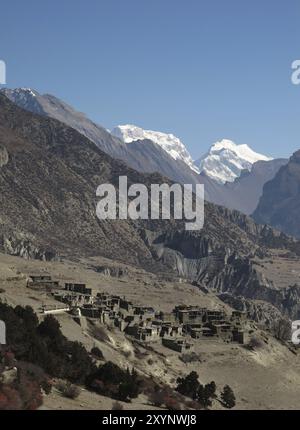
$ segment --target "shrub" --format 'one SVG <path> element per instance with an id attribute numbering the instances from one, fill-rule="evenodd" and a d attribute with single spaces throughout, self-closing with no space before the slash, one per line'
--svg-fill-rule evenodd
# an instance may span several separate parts
<path id="1" fill-rule="evenodd" d="M 112 409 L 110 410 L 123 410 L 124 408 L 122 404 L 120 402 L 116 401 L 112 404 Z"/>
<path id="2" fill-rule="evenodd" d="M 149 394 L 148 398 L 151 404 L 157 407 L 161 407 L 164 402 L 166 393 L 162 389 L 159 389 L 155 390 Z"/>
<path id="3" fill-rule="evenodd" d="M 92 325 L 91 328 L 92 334 L 94 338 L 100 341 L 105 342 L 109 342 L 110 340 L 110 339 L 106 332 L 105 328 L 98 326 Z"/>
<path id="4" fill-rule="evenodd" d="M 119 386 L 119 390 L 118 395 L 119 399 L 124 400 L 122 401 L 127 401 L 137 397 L 139 393 L 139 385 L 140 385 L 137 380 L 137 374 L 133 369 L 131 373 L 130 373 L 128 369 L 127 370 L 125 379 Z"/>
<path id="5" fill-rule="evenodd" d="M 168 395 L 166 395 L 164 399 L 164 403 L 167 409 L 170 410 L 181 410 L 181 407 L 179 402 L 175 398 Z"/>
<path id="6" fill-rule="evenodd" d="M 222 401 L 226 408 L 232 408 L 234 407 L 236 403 L 236 399 L 233 391 L 230 386 L 226 385 L 227 386 L 224 386 L 221 396 Z"/>
<path id="7" fill-rule="evenodd" d="M 0 383 L 0 410 L 36 410 L 42 403 L 43 397 L 42 399 L 41 385 L 40 381 L 28 368 L 19 366 L 15 377 L 4 383 Z"/>
<path id="8" fill-rule="evenodd" d="M 123 350 L 122 353 L 127 359 L 131 357 L 132 353 L 130 350 Z"/>
<path id="9" fill-rule="evenodd" d="M 182 362 L 186 364 L 188 363 L 199 362 L 199 361 L 201 362 L 199 355 L 194 352 L 190 352 L 192 353 L 186 353 L 179 356 L 179 358 Z"/>
<path id="10" fill-rule="evenodd" d="M 202 409 L 202 405 L 200 405 L 200 403 L 194 400 L 190 400 L 192 401 L 188 401 L 185 403 L 188 408 L 196 410 Z"/>
<path id="11" fill-rule="evenodd" d="M 251 349 L 253 350 L 262 348 L 263 346 L 263 342 L 260 338 L 256 336 L 252 336 L 247 346 Z"/>
<path id="12" fill-rule="evenodd" d="M 49 375 L 46 375 L 43 369 L 31 363 L 23 362 L 18 362 L 17 364 L 18 372 L 22 374 L 23 373 L 29 378 L 33 381 L 34 381 L 44 390 L 45 394 L 50 394 L 50 393 L 52 389 L 52 383 L 48 376 Z"/>
<path id="13" fill-rule="evenodd" d="M 22 409 L 30 410 L 34 410 L 41 406 L 43 401 L 42 395 L 41 388 L 37 381 L 30 378 L 25 374 L 21 373 L 19 377 L 18 387 L 18 391 L 22 400 L 23 404 Z"/>
<path id="14" fill-rule="evenodd" d="M 79 396 L 80 392 L 80 390 L 77 386 L 72 384 L 69 382 L 62 382 L 62 381 L 57 384 L 57 389 L 61 392 L 63 396 L 71 399 L 75 399 Z"/>
<path id="15" fill-rule="evenodd" d="M 153 377 L 149 377 L 151 378 L 141 375 L 139 375 L 140 391 L 142 393 L 143 393 L 148 396 L 152 394 L 155 391 L 159 390 L 159 386 L 157 384 L 153 379 Z"/>
<path id="16" fill-rule="evenodd" d="M 9 351 L 4 351 L 2 355 L 4 367 L 5 366 L 10 368 L 15 366 L 16 364 L 16 362 L 15 357 L 13 353 Z"/>
<path id="17" fill-rule="evenodd" d="M 105 358 L 104 357 L 102 351 L 97 347 L 93 347 L 91 350 L 91 354 L 95 356 L 96 358 L 101 360 Z"/>
<path id="18" fill-rule="evenodd" d="M 22 401 L 18 392 L 17 389 L 7 385 L 4 385 L 0 386 L 0 410 L 18 410 L 23 409 L 23 406 Z"/>

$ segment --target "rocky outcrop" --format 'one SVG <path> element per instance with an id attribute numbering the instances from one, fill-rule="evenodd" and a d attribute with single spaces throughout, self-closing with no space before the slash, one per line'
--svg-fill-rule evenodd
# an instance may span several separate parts
<path id="1" fill-rule="evenodd" d="M 93 269 L 98 273 L 100 273 L 106 276 L 111 277 L 121 278 L 122 277 L 128 275 L 128 269 L 122 267 L 106 266 L 94 266 Z"/>
<path id="2" fill-rule="evenodd" d="M 279 169 L 287 163 L 288 159 L 273 159 L 275 160 L 263 161 L 258 161 L 252 165 L 251 171 L 245 170 L 240 176 L 236 178 L 234 182 L 227 182 L 223 185 L 217 184 L 213 192 L 209 193 L 211 197 L 210 201 L 217 204 L 225 206 L 230 209 L 235 209 L 250 216 L 256 208 L 263 191 L 263 187 L 265 183 L 274 178 Z"/>
<path id="3" fill-rule="evenodd" d="M 280 320 L 282 316 L 281 312 L 274 306 L 269 303 L 263 301 L 253 300 L 247 299 L 242 296 L 235 296 L 229 293 L 222 293 L 218 294 L 218 298 L 230 306 L 234 309 L 241 311 L 246 312 L 248 318 L 262 325 L 267 328 L 272 328 L 276 322 Z"/>
<path id="4" fill-rule="evenodd" d="M 39 248 L 33 245 L 31 241 L 27 239 L 14 238 L 11 236 L 2 236 L 0 240 L 0 251 L 14 256 L 18 256 L 27 259 L 35 259 L 45 261 L 51 261 L 56 260 L 59 258 L 55 251 L 52 249 Z"/>
<path id="5" fill-rule="evenodd" d="M 294 236 L 300 238 L 300 151 L 296 151 L 290 159 L 287 165 L 283 166 L 276 175 L 274 179 L 266 183 L 263 189 L 263 193 L 258 205 L 253 214 L 254 219 L 259 223 L 264 224 L 268 224 L 286 233 Z"/>
<path id="6" fill-rule="evenodd" d="M 244 243 L 244 248 L 238 245 L 238 240 L 234 239 L 237 246 L 235 250 L 229 240 L 225 244 L 218 239 L 205 236 L 197 237 L 196 233 L 180 232 L 175 232 L 160 237 L 152 242 L 152 246 L 158 259 L 178 273 L 182 277 L 188 279 L 197 285 L 201 285 L 218 294 L 227 294 L 233 297 L 241 297 L 250 301 L 255 300 L 263 301 L 277 309 L 277 312 L 292 319 L 300 319 L 300 286 L 295 285 L 284 288 L 277 288 L 257 270 L 253 261 L 254 257 L 262 257 L 268 253 L 268 249 L 260 247 L 252 242 Z M 242 241 L 244 237 L 240 236 Z"/>

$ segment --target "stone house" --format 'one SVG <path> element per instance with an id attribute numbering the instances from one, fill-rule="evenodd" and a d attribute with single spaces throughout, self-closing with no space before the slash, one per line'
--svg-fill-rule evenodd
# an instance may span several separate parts
<path id="1" fill-rule="evenodd" d="M 244 330 L 234 328 L 232 332 L 232 339 L 234 342 L 238 342 L 240 344 L 244 344 L 248 342 L 249 338 L 248 333 Z"/>
<path id="2" fill-rule="evenodd" d="M 172 312 L 163 312 L 161 311 L 157 313 L 156 312 L 155 317 L 158 321 L 159 320 L 163 321 L 165 323 L 167 322 L 171 324 L 176 322 L 176 317 L 174 313 Z"/>
<path id="3" fill-rule="evenodd" d="M 92 289 L 86 287 L 86 284 L 82 283 L 65 283 L 65 290 L 88 295 L 92 295 Z"/>
<path id="4" fill-rule="evenodd" d="M 97 293 L 96 300 L 98 304 L 104 305 L 110 308 L 110 309 L 114 309 L 116 310 L 120 308 L 120 302 L 121 300 L 119 296 L 112 296 L 106 293 Z"/>
<path id="5" fill-rule="evenodd" d="M 162 340 L 162 344 L 166 347 L 180 353 L 192 352 L 194 348 L 194 344 L 190 342 L 183 338 L 180 339 L 176 338 L 163 337 Z"/>
<path id="6" fill-rule="evenodd" d="M 100 313 L 99 318 L 101 323 L 106 325 L 110 326 L 114 324 L 115 316 L 114 312 L 106 309 L 103 309 L 99 308 Z"/>
<path id="7" fill-rule="evenodd" d="M 159 339 L 160 333 L 160 327 L 158 326 L 153 326 L 150 324 L 146 325 L 148 324 L 140 323 L 141 324 L 130 323 L 125 329 L 125 333 L 131 336 L 132 336 L 138 340 L 147 342 L 151 341 L 155 341 Z"/>
<path id="8" fill-rule="evenodd" d="M 221 321 L 222 322 L 218 322 L 210 323 L 209 327 L 212 331 L 213 335 L 214 335 L 224 340 L 225 341 L 232 341 L 232 330 L 233 328 L 231 324 L 230 323 Z"/>
<path id="9" fill-rule="evenodd" d="M 175 307 L 174 311 L 176 318 L 181 324 L 196 323 L 202 323 L 204 320 L 205 316 L 207 312 L 206 308 L 201 308 L 197 306 L 189 306 L 183 307 L 185 306 L 181 306 L 179 307 Z"/>
<path id="10" fill-rule="evenodd" d="M 59 283 L 58 281 L 54 281 L 50 275 L 30 275 L 28 280 L 27 283 L 27 287 L 32 288 L 55 289 L 59 288 Z"/>
<path id="11" fill-rule="evenodd" d="M 247 312 L 245 311 L 241 311 L 235 310 L 232 312 L 231 319 L 231 320 L 237 323 L 242 323 L 246 321 L 247 319 Z"/>
<path id="12" fill-rule="evenodd" d="M 205 321 L 208 322 L 218 321 L 225 320 L 226 316 L 224 311 L 216 310 L 207 310 L 206 314 L 206 318 Z"/>
<path id="13" fill-rule="evenodd" d="M 101 311 L 99 308 L 92 305 L 83 305 L 85 306 L 81 307 L 81 314 L 83 317 L 90 318 L 94 318 L 99 319 L 101 316 Z"/>
<path id="14" fill-rule="evenodd" d="M 120 298 L 120 308 L 127 310 L 129 312 L 131 312 L 133 309 L 133 304 L 132 302 L 127 300 L 124 298 Z"/>
<path id="15" fill-rule="evenodd" d="M 121 318 L 120 317 L 116 317 L 114 321 L 115 326 L 122 332 L 124 332 L 127 326 L 128 326 L 128 322 L 127 322 Z"/>

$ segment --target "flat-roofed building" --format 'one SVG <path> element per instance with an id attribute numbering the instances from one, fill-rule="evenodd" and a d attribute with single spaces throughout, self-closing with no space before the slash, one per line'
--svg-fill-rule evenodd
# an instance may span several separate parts
<path id="1" fill-rule="evenodd" d="M 38 274 L 34 274 L 36 275 L 30 275 L 28 280 L 27 283 L 27 287 L 32 288 L 51 289 L 55 289 L 59 288 L 59 283 L 58 281 L 54 281 L 50 275 Z"/>
<path id="2" fill-rule="evenodd" d="M 92 295 L 92 289 L 86 287 L 86 284 L 82 283 L 78 283 L 68 282 L 70 283 L 65 283 L 65 290 L 83 294 Z"/>
<path id="3" fill-rule="evenodd" d="M 162 340 L 162 345 L 179 353 L 192 352 L 194 348 L 194 344 L 190 342 L 183 338 L 181 339 L 171 338 L 167 337 L 163 337 Z"/>

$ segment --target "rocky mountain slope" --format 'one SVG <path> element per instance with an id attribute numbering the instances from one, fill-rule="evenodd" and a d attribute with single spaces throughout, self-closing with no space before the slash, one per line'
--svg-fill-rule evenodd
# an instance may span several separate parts
<path id="1" fill-rule="evenodd" d="M 214 189 L 214 193 L 211 193 L 211 202 L 222 205 L 232 209 L 236 209 L 248 215 L 252 214 L 256 208 L 263 191 L 263 187 L 265 183 L 274 178 L 279 169 L 289 161 L 286 159 L 273 159 L 275 160 L 263 161 L 258 161 L 253 164 L 250 171 L 246 170 L 242 171 L 240 176 L 236 178 L 233 182 L 227 182 L 223 185 L 217 184 Z"/>
<path id="2" fill-rule="evenodd" d="M 190 183 L 194 184 L 199 182 L 197 173 L 190 169 L 190 168 L 182 158 L 175 159 L 163 148 L 158 143 L 151 140 L 145 136 L 141 136 L 143 140 L 136 140 L 132 143 L 125 142 L 117 137 L 108 132 L 105 128 L 93 122 L 82 113 L 77 111 L 66 103 L 57 98 L 52 95 L 47 94 L 41 95 L 37 91 L 27 88 L 13 89 L 6 89 L 1 90 L 8 98 L 20 107 L 34 113 L 56 119 L 73 128 L 93 142 L 103 151 L 114 158 L 122 160 L 132 168 L 141 172 L 148 173 L 158 172 L 174 181 L 182 183 Z"/>
<path id="3" fill-rule="evenodd" d="M 261 275 L 254 264 L 255 259 L 272 257 L 272 247 L 293 254 L 296 262 L 300 253 L 299 243 L 271 228 L 257 225 L 249 217 L 206 202 L 204 228 L 197 232 L 186 232 L 181 221 L 154 221 L 148 220 L 98 221 L 95 210 L 97 202 L 96 189 L 101 183 L 111 183 L 117 186 L 119 175 L 127 175 L 129 183 L 144 183 L 147 187 L 152 183 L 163 183 L 166 179 L 157 174 L 146 175 L 130 169 L 127 165 L 112 158 L 100 150 L 97 146 L 75 130 L 56 120 L 33 114 L 18 107 L 7 99 L 4 95 L 0 95 L 0 142 L 1 154 L 0 183 L 1 190 L 0 223 L 0 249 L 4 252 L 29 258 L 50 259 L 62 256 L 77 257 L 99 255 L 152 271 L 177 276 L 196 281 L 216 291 L 270 301 L 284 311 L 297 314 L 300 294 L 297 287 L 291 289 L 288 284 L 282 296 L 275 292 L 278 288 Z M 284 305 L 277 298 L 282 297 Z M 292 302 L 283 297 L 291 297 Z"/>
<path id="4" fill-rule="evenodd" d="M 1 126 L 0 130 L 1 158 L 0 182 L 1 186 L 1 231 L 6 238 L 3 242 L 4 248 L 14 247 L 13 240 L 7 239 L 18 232 L 20 236 L 31 238 L 31 242 L 37 245 L 47 245 L 61 252 L 72 252 L 106 253 L 114 258 L 128 255 L 152 259 L 151 254 L 138 232 L 138 228 L 149 228 L 158 232 L 174 227 L 174 222 L 159 223 L 155 222 L 108 221 L 100 222 L 96 216 L 95 209 L 97 201 L 96 188 L 102 183 L 110 183 L 117 184 L 119 175 L 127 175 L 129 182 L 150 184 L 167 180 L 158 175 L 145 175 L 131 169 L 125 164 L 112 158 L 100 150 L 97 146 L 75 130 L 55 120 L 36 115 L 19 108 L 1 94 L 0 99 L 0 114 Z M 251 247 L 250 242 L 235 224 L 225 219 L 214 206 L 207 204 L 207 215 L 205 230 L 221 244 L 228 242 L 248 251 Z"/>
<path id="5" fill-rule="evenodd" d="M 19 106 L 31 112 L 56 119 L 73 128 L 93 142 L 103 151 L 115 158 L 123 161 L 135 170 L 145 173 L 157 172 L 176 182 L 190 184 L 202 183 L 205 187 L 205 196 L 206 200 L 238 210 L 246 214 L 251 213 L 257 205 L 264 181 L 271 179 L 272 172 L 276 170 L 279 163 L 275 160 L 261 165 L 259 170 L 253 168 L 245 181 L 245 174 L 236 183 L 223 185 L 210 176 L 210 172 L 198 174 L 195 165 L 182 142 L 174 136 L 158 132 L 146 131 L 133 126 L 118 128 L 111 134 L 104 128 L 88 119 L 85 115 L 77 111 L 67 104 L 54 96 L 46 94 L 42 95 L 32 89 L 21 88 L 13 90 L 7 88 L 0 91 Z M 219 163 L 219 169 L 225 168 Z M 240 169 L 245 165 L 240 163 Z M 246 166 L 250 166 L 249 161 Z"/>
<path id="6" fill-rule="evenodd" d="M 300 151 L 296 151 L 291 157 L 287 165 L 283 166 L 272 180 L 266 183 L 263 189 L 263 193 L 260 199 L 258 206 L 254 212 L 253 217 L 259 223 L 265 223 L 271 225 L 280 230 L 286 233 L 294 236 L 300 238 Z"/>

